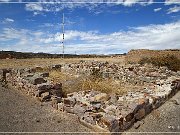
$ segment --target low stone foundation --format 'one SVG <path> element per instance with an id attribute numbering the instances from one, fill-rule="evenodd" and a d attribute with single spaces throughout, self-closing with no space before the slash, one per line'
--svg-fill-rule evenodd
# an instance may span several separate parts
<path id="1" fill-rule="evenodd" d="M 159 84 L 157 80 L 154 84 L 152 90 L 148 87 L 144 87 L 144 90 L 129 90 L 126 94 L 122 95 L 101 93 L 101 92 L 93 90 L 83 91 L 76 92 L 68 94 L 65 97 L 63 94 L 62 87 L 61 83 L 54 83 L 48 80 L 49 72 L 41 73 L 37 73 L 35 68 L 31 69 L 6 69 L 0 70 L 1 75 L 1 80 L 11 85 L 15 88 L 24 90 L 27 94 L 38 98 L 41 102 L 45 102 L 50 101 L 52 107 L 58 110 L 63 111 L 70 113 L 76 114 L 79 118 L 80 122 L 85 125 L 94 130 L 100 130 L 104 132 L 120 132 L 124 131 L 133 125 L 133 123 L 142 119 L 153 110 L 157 108 L 170 98 L 176 93 L 180 90 L 180 79 L 174 79 L 173 75 L 167 76 L 163 79 L 160 80 Z M 57 65 L 55 66 L 51 66 L 52 70 L 58 70 L 62 71 L 71 69 L 73 68 L 71 67 L 66 68 L 66 66 Z M 132 70 L 138 68 L 133 67 L 133 69 L 129 68 L 124 69 L 126 72 L 131 73 Z M 167 74 L 173 74 L 166 70 Z M 160 72 L 157 73 L 160 74 Z"/>

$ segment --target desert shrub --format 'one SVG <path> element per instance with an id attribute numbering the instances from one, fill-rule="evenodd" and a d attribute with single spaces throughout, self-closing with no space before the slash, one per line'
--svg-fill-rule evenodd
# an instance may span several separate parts
<path id="1" fill-rule="evenodd" d="M 93 68 L 92 70 L 91 77 L 91 78 L 95 80 L 98 79 L 102 78 L 102 72 L 100 72 L 100 69 Z"/>
<path id="2" fill-rule="evenodd" d="M 151 57 L 149 58 L 145 57 L 140 60 L 139 63 L 140 64 L 142 65 L 146 63 L 149 64 L 153 64 L 155 66 L 162 67 L 160 66 L 165 66 L 169 69 L 173 71 L 179 71 L 180 69 L 180 58 L 179 60 L 176 56 L 172 55 L 162 55 L 164 56 Z"/>
<path id="3" fill-rule="evenodd" d="M 144 57 L 140 59 L 139 64 L 142 65 L 147 64 L 145 63 L 150 64 L 150 58 Z"/>

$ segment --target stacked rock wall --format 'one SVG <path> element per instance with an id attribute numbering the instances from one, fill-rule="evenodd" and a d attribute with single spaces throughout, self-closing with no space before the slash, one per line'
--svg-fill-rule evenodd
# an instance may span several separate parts
<path id="1" fill-rule="evenodd" d="M 48 100 L 52 98 L 61 98 L 62 96 L 62 85 L 61 83 L 57 84 L 53 84 L 52 82 L 46 80 L 48 76 L 48 73 L 37 73 L 31 72 L 35 69 L 4 69 L 2 70 L 1 71 L 2 81 L 3 81 L 8 84 L 10 84 L 15 88 L 23 90 L 25 90 L 28 95 L 30 95 L 34 96 L 38 98 L 42 101 Z"/>
<path id="2" fill-rule="evenodd" d="M 142 66 L 138 64 L 134 65 L 119 66 L 118 64 L 108 63 L 108 62 L 88 61 L 83 61 L 83 62 L 71 64 L 64 64 L 61 69 L 62 71 L 68 74 L 87 75 L 94 75 L 105 79 L 110 78 L 116 80 L 120 80 L 126 84 L 141 85 L 153 83 L 152 84 L 160 83 L 160 80 L 162 80 L 166 79 L 171 76 L 177 76 L 177 78 L 180 74 L 180 72 L 174 72 L 170 70 L 166 67 L 160 67 L 160 68 L 152 66 L 153 65 L 146 65 Z"/>
<path id="3" fill-rule="evenodd" d="M 137 65 L 125 67 L 119 67 L 118 65 L 106 63 L 96 62 L 81 62 L 81 63 L 50 66 L 49 68 L 52 70 L 58 70 L 61 72 L 74 72 L 80 75 L 85 73 L 93 74 L 96 70 L 101 73 L 114 72 L 114 76 L 119 73 L 127 77 L 126 81 L 134 79 L 127 79 L 128 78 L 137 78 L 138 76 L 146 78 L 143 82 L 154 84 L 152 88 L 145 86 L 143 90 L 129 90 L 125 95 L 109 94 L 103 93 L 94 90 L 82 91 L 71 93 L 64 96 L 62 90 L 62 83 L 54 84 L 47 79 L 49 75 L 49 72 L 41 73 L 37 73 L 36 71 L 41 69 L 39 67 L 31 69 L 7 69 L 1 70 L 1 79 L 7 83 L 18 89 L 24 90 L 28 94 L 38 98 L 43 102 L 46 101 L 50 101 L 51 105 L 56 109 L 70 113 L 76 114 L 78 116 L 81 123 L 91 128 L 95 129 L 99 129 L 103 131 L 117 132 L 126 130 L 133 125 L 133 123 L 143 118 L 153 110 L 157 108 L 174 95 L 178 91 L 180 90 L 180 79 L 173 79 L 175 78 L 179 78 L 179 72 L 172 72 L 164 67 L 159 69 L 151 66 L 143 67 Z M 145 77 L 154 77 L 152 82 L 146 80 L 147 78 Z"/>
<path id="4" fill-rule="evenodd" d="M 124 131 L 133 125 L 133 123 L 143 118 L 153 110 L 157 108 L 161 105 L 168 99 L 174 95 L 180 88 L 180 80 L 176 80 L 172 82 L 171 77 L 164 82 L 161 86 L 157 85 L 155 91 L 150 89 L 145 89 L 142 91 L 130 91 L 125 95 L 120 96 L 116 95 L 109 95 L 105 93 L 101 93 L 96 91 L 85 91 L 75 92 L 67 95 L 67 98 L 62 98 L 62 102 L 58 103 L 58 110 L 64 111 L 78 115 L 81 122 L 86 125 L 93 128 L 104 129 L 107 131 L 114 132 Z"/>

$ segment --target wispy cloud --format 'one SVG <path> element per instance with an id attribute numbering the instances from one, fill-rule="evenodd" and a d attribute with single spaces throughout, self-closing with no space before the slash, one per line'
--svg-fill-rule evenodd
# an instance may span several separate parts
<path id="1" fill-rule="evenodd" d="M 154 9 L 154 12 L 157 12 L 161 10 L 163 8 L 158 8 Z"/>
<path id="2" fill-rule="evenodd" d="M 100 0 L 72 0 L 68 1 L 62 0 L 40 0 L 38 1 L 42 3 L 30 3 L 26 4 L 26 8 L 24 8 L 28 11 L 32 11 L 37 13 L 40 12 L 57 12 L 62 10 L 65 9 L 73 10 L 77 8 L 85 8 L 91 12 L 93 12 L 96 14 L 102 13 L 101 12 L 103 8 L 104 9 L 105 7 L 121 5 L 129 7 L 131 7 L 136 4 L 144 6 L 149 5 L 153 3 L 153 0 L 106 0 L 108 1 Z M 50 2 L 51 3 L 46 3 L 46 2 Z M 100 8 L 101 10 L 97 10 Z"/>
<path id="3" fill-rule="evenodd" d="M 121 31 L 115 32 L 108 34 L 103 34 L 97 31 L 80 31 L 72 30 L 66 31 L 65 36 L 65 53 L 74 53 L 75 51 L 80 54 L 89 53 L 107 54 L 110 53 L 123 53 L 131 49 L 172 49 L 180 47 L 180 37 L 179 39 L 180 31 L 180 22 L 175 23 L 171 23 L 162 25 L 151 25 L 140 27 L 135 27 L 131 28 L 127 31 Z M 48 35 L 45 31 L 34 31 L 23 29 L 14 29 L 4 28 L 2 34 L 0 34 L 0 43 L 6 43 L 9 41 L 14 41 L 14 44 L 1 46 L 0 50 L 30 51 L 35 52 L 61 53 L 61 49 L 62 34 L 58 32 L 58 33 Z"/>
<path id="4" fill-rule="evenodd" d="M 148 5 L 153 3 L 153 0 L 117 0 L 117 3 L 120 2 L 119 4 L 121 4 L 125 6 L 129 6 L 130 7 L 136 4 L 138 4 L 144 6 Z"/>
<path id="5" fill-rule="evenodd" d="M 180 1 L 178 0 L 165 0 L 165 5 L 166 5 L 179 4 L 180 6 Z"/>
<path id="6" fill-rule="evenodd" d="M 14 21 L 14 20 L 10 18 L 6 18 L 1 22 L 5 24 L 8 23 L 13 23 Z"/>
<path id="7" fill-rule="evenodd" d="M 180 6 L 175 6 L 173 7 L 168 9 L 167 14 L 175 13 L 180 11 Z"/>
<path id="8" fill-rule="evenodd" d="M 43 8 L 41 4 L 39 3 L 28 3 L 27 5 L 26 3 L 25 9 L 28 11 L 50 11 L 48 10 Z"/>

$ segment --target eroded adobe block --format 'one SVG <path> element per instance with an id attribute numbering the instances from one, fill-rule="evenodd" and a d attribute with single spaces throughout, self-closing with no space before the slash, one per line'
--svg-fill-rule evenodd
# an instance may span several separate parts
<path id="1" fill-rule="evenodd" d="M 62 110 L 59 108 L 60 107 L 60 105 L 58 106 L 58 104 L 62 102 L 62 97 L 61 99 L 61 97 L 53 97 L 52 95 L 51 100 L 52 100 L 51 103 L 52 107 L 56 109 L 57 111 L 58 109 L 58 108 L 60 109 L 58 110 Z M 64 107 L 64 104 L 62 103 L 63 105 Z"/>
<path id="2" fill-rule="evenodd" d="M 126 122 L 127 122 L 131 121 L 134 117 L 134 115 L 133 110 L 126 108 L 124 109 L 123 109 L 120 111 L 122 116 Z"/>
<path id="3" fill-rule="evenodd" d="M 38 84 L 36 85 L 38 90 L 41 91 L 46 91 L 50 90 L 53 86 L 52 84 L 48 83 L 40 83 L 42 84 Z"/>
<path id="4" fill-rule="evenodd" d="M 40 73 L 40 76 L 43 77 L 49 77 L 49 73 L 47 72 L 43 72 L 45 73 Z"/>
<path id="5" fill-rule="evenodd" d="M 65 98 L 64 97 L 63 102 L 65 106 L 73 107 L 76 103 L 76 99 L 74 98 L 73 98 L 67 97 L 69 98 Z"/>
<path id="6" fill-rule="evenodd" d="M 63 111 L 64 111 L 64 104 L 61 102 L 57 104 L 57 106 L 58 110 Z"/>
<path id="7" fill-rule="evenodd" d="M 29 80 L 30 83 L 34 85 L 45 83 L 47 82 L 44 78 L 36 76 L 32 76 L 34 77 L 28 77 L 25 79 Z"/>
<path id="8" fill-rule="evenodd" d="M 85 106 L 84 106 L 77 104 L 73 107 L 73 113 L 80 117 L 83 115 L 84 115 L 84 114 L 86 110 Z"/>
<path id="9" fill-rule="evenodd" d="M 11 69 L 2 69 L 0 73 L 1 75 L 1 81 L 7 82 L 5 81 L 7 81 L 6 74 L 11 72 Z"/>
<path id="10" fill-rule="evenodd" d="M 51 96 L 49 92 L 46 92 L 42 93 L 40 97 L 40 101 L 42 102 L 50 100 Z"/>
<path id="11" fill-rule="evenodd" d="M 141 108 L 141 110 L 140 108 L 134 116 L 136 120 L 140 120 L 145 116 L 146 112 L 144 108 Z"/>
<path id="12" fill-rule="evenodd" d="M 120 128 L 119 119 L 118 119 L 114 116 L 113 115 L 109 115 L 105 114 L 104 116 L 100 118 L 100 121 L 102 125 L 103 123 L 104 127 L 108 127 L 106 128 L 111 132 L 119 132 L 120 130 Z"/>

